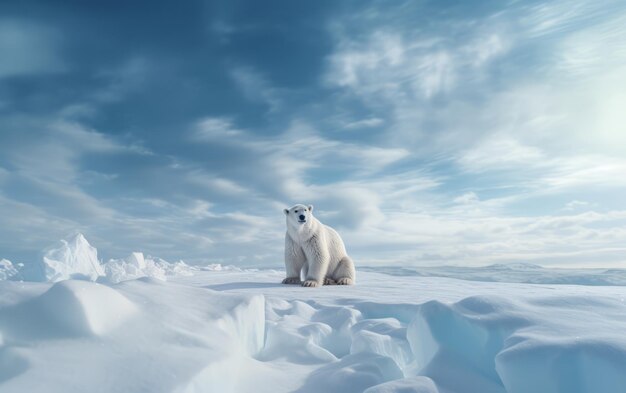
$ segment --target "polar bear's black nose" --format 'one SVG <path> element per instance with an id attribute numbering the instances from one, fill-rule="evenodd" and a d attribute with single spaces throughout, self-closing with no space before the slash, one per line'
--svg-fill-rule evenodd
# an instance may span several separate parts
<path id="1" fill-rule="evenodd" d="M 305 216 L 304 215 L 300 215 L 299 218 L 301 220 L 305 220 Z"/>

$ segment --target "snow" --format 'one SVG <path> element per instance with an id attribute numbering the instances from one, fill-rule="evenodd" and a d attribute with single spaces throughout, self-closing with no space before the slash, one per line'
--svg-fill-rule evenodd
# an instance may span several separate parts
<path id="1" fill-rule="evenodd" d="M 615 387 L 626 387 L 622 364 L 626 364 L 626 306 L 624 302 L 626 291 L 619 287 L 486 283 L 434 277 L 396 276 L 372 272 L 361 272 L 358 286 L 313 289 L 279 284 L 283 273 L 269 270 L 249 271 L 196 271 L 193 276 L 179 276 L 166 282 L 145 277 L 116 284 L 71 280 L 55 283 L 0 282 L 0 325 L 0 392 L 152 391 L 157 392 L 410 392 L 579 392 L 618 391 Z"/>
<path id="2" fill-rule="evenodd" d="M 280 284 L 285 272 L 273 270 L 249 270 L 213 265 L 195 269 L 134 253 L 124 259 L 107 262 L 94 283 L 84 269 L 77 279 L 52 282 L 0 281 L 0 391 L 4 393 L 23 392 L 238 392 L 246 392 L 489 393 L 581 393 L 626 391 L 626 335 L 626 287 L 617 286 L 541 284 L 490 282 L 413 274 L 400 275 L 398 270 L 359 271 L 359 285 L 312 288 Z M 514 271 L 519 278 L 533 279 L 539 267 L 526 265 L 504 266 L 481 267 L 480 273 L 500 278 L 503 271 Z M 81 239 L 54 260 L 72 262 L 70 255 L 97 256 Z M 12 277 L 20 270 L 3 259 L 0 265 Z M 60 269 L 73 278 L 78 273 Z"/>

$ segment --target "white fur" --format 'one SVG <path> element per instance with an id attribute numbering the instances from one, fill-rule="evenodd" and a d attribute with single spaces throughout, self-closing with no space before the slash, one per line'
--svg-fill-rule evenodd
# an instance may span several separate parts
<path id="1" fill-rule="evenodd" d="M 306 206 L 298 204 L 289 209 L 283 209 L 286 216 L 287 230 L 285 240 L 285 261 L 287 277 L 282 283 L 289 284 L 295 284 L 300 283 L 300 276 L 303 272 L 304 279 L 303 286 L 317 287 L 326 284 L 350 285 L 355 283 L 355 270 L 353 260 L 347 255 L 343 241 L 337 232 L 330 227 L 323 224 L 313 216 L 313 205 Z M 299 219 L 301 215 L 305 217 L 304 222 Z"/>

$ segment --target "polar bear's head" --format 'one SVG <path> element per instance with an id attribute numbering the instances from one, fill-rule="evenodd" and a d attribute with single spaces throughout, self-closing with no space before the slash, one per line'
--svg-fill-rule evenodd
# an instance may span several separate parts
<path id="1" fill-rule="evenodd" d="M 313 215 L 313 205 L 306 206 L 301 204 L 298 204 L 288 209 L 283 209 L 286 216 L 287 225 L 297 228 L 311 222 Z"/>

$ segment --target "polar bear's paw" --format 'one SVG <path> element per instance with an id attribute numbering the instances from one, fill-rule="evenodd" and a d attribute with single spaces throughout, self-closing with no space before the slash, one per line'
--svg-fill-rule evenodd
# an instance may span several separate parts
<path id="1" fill-rule="evenodd" d="M 323 286 L 324 285 L 336 285 L 337 283 L 334 279 L 327 277 L 324 280 Z"/>
<path id="2" fill-rule="evenodd" d="M 302 286 L 307 287 L 316 287 L 320 286 L 320 283 L 318 281 L 314 280 L 305 280 L 302 284 Z"/>
<path id="3" fill-rule="evenodd" d="M 281 282 L 284 284 L 292 284 L 290 285 L 297 284 L 301 284 L 300 278 L 298 277 L 287 277 Z"/>
<path id="4" fill-rule="evenodd" d="M 342 277 L 344 278 L 340 278 L 336 281 L 337 285 L 353 285 L 353 281 L 352 279 L 347 277 Z"/>

